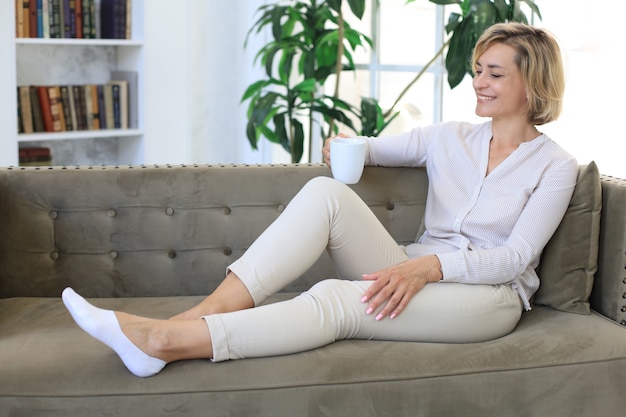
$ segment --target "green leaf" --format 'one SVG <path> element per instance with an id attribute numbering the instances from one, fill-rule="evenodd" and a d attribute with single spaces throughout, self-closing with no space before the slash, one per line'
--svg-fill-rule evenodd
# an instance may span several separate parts
<path id="1" fill-rule="evenodd" d="M 353 111 L 353 106 L 349 103 L 342 99 L 331 96 L 325 96 L 320 99 L 320 103 L 326 100 L 330 101 L 333 107 L 335 107 L 349 111 Z"/>
<path id="2" fill-rule="evenodd" d="M 314 78 L 310 78 L 304 80 L 295 86 L 293 88 L 294 91 L 307 92 L 311 92 L 315 91 L 316 86 L 316 82 Z"/>
<path id="3" fill-rule="evenodd" d="M 360 116 L 362 125 L 361 130 L 362 134 L 369 136 L 373 136 L 379 121 L 379 116 L 382 116 L 382 111 L 376 100 L 372 98 L 361 98 L 361 114 Z"/>
<path id="4" fill-rule="evenodd" d="M 472 29 L 473 35 L 473 39 L 477 40 L 480 35 L 489 27 L 496 23 L 497 19 L 497 10 L 493 2 L 486 1 L 488 2 L 483 2 L 477 5 L 473 18 L 473 25 Z M 475 45 L 473 41 L 470 45 L 470 51 L 474 48 Z"/>
<path id="5" fill-rule="evenodd" d="M 340 12 L 341 10 L 342 0 L 326 0 L 326 1 L 331 9 L 337 12 Z"/>
<path id="6" fill-rule="evenodd" d="M 285 115 L 283 114 L 276 114 L 273 119 L 275 132 L 277 141 L 287 152 L 291 152 L 291 148 L 289 138 L 287 133 Z"/>
<path id="7" fill-rule="evenodd" d="M 267 126 L 276 114 L 278 114 L 282 109 L 283 111 L 283 106 L 274 106 L 268 111 L 266 116 L 264 120 L 263 121 L 263 125 Z"/>
<path id="8" fill-rule="evenodd" d="M 362 19 L 365 11 L 365 0 L 348 0 L 348 3 L 353 14 L 360 20 Z"/>
<path id="9" fill-rule="evenodd" d="M 314 92 L 292 91 L 293 100 L 290 102 L 298 104 L 293 104 L 292 107 L 296 107 L 300 109 L 308 109 L 309 104 L 313 101 L 315 96 Z"/>
<path id="10" fill-rule="evenodd" d="M 512 7 L 511 20 L 514 21 L 518 22 L 527 23 L 527 19 L 526 16 L 521 9 L 519 1 L 515 1 L 513 2 L 512 3 Z"/>
<path id="11" fill-rule="evenodd" d="M 454 31 L 460 23 L 462 18 L 461 14 L 456 13 L 452 12 L 454 13 L 451 13 L 448 19 L 448 23 L 446 25 L 446 33 L 450 33 Z"/>
<path id="12" fill-rule="evenodd" d="M 252 110 L 251 118 L 256 126 L 264 124 L 269 114 L 273 109 L 274 104 L 279 96 L 276 93 L 270 92 L 263 96 L 257 100 L 256 105 Z"/>
<path id="13" fill-rule="evenodd" d="M 259 80 L 248 86 L 243 95 L 241 99 L 241 103 L 242 102 L 259 93 L 262 89 L 263 88 L 268 85 L 269 82 L 266 80 Z"/>
<path id="14" fill-rule="evenodd" d="M 315 55 L 317 59 L 318 66 L 334 66 L 337 60 L 338 42 L 336 35 L 333 40 L 332 37 L 326 37 L 327 42 L 318 46 L 315 51 Z"/>
<path id="15" fill-rule="evenodd" d="M 251 34 L 254 32 L 259 34 L 262 30 L 267 24 L 271 23 L 272 10 L 265 10 L 270 5 L 265 5 L 258 8 L 257 12 L 264 12 L 251 27 L 247 33 L 244 44 L 246 48 Z M 256 28 L 256 32 L 253 30 Z"/>
<path id="16" fill-rule="evenodd" d="M 431 2 L 438 5 L 448 5 L 455 4 L 462 5 L 463 1 L 461 0 L 428 0 Z M 406 2 L 409 3 L 409 1 Z"/>
<path id="17" fill-rule="evenodd" d="M 462 80 L 465 75 L 468 62 L 468 56 L 473 46 L 471 38 L 472 34 L 472 27 L 470 19 L 464 19 L 459 25 L 452 35 L 446 59 L 446 68 L 448 72 L 448 82 L 451 89 L 457 86 Z"/>
<path id="18" fill-rule="evenodd" d="M 494 5 L 497 11 L 497 21 L 502 22 L 504 22 L 508 20 L 509 12 L 509 7 L 506 1 L 507 0 L 494 0 Z"/>
<path id="19" fill-rule="evenodd" d="M 304 133 L 303 126 L 298 120 L 294 119 L 292 121 L 294 134 L 293 143 L 291 148 L 292 162 L 297 163 L 301 161 L 304 150 Z"/>
<path id="20" fill-rule="evenodd" d="M 281 60 L 279 67 L 279 77 L 283 83 L 288 84 L 291 76 L 293 60 L 296 54 L 296 50 L 287 50 L 283 52 Z"/>
<path id="21" fill-rule="evenodd" d="M 257 150 L 258 148 L 257 144 L 258 142 L 258 137 L 257 132 L 252 119 L 249 119 L 247 125 L 246 130 L 246 134 L 249 142 L 253 150 Z"/>
<path id="22" fill-rule="evenodd" d="M 273 11 L 272 16 L 272 31 L 274 39 L 278 41 L 282 38 L 282 27 L 281 20 L 283 16 L 286 9 L 288 9 L 284 6 L 277 5 Z"/>
<path id="23" fill-rule="evenodd" d="M 291 8 L 289 8 L 286 15 L 287 19 L 282 22 L 281 34 L 281 38 L 284 39 L 293 36 L 293 32 L 296 27 L 301 20 L 300 15 Z"/>
<path id="24" fill-rule="evenodd" d="M 348 49 L 344 49 L 344 57 L 346 57 L 348 62 L 347 64 L 342 66 L 342 70 L 349 71 L 351 71 L 355 69 L 354 59 L 353 59 L 352 55 Z"/>
<path id="25" fill-rule="evenodd" d="M 267 76 L 270 77 L 272 76 L 273 68 L 273 61 L 275 54 L 279 52 L 281 48 L 277 45 L 276 45 L 270 49 L 264 56 L 263 59 Z"/>
<path id="26" fill-rule="evenodd" d="M 329 108 L 324 105 L 316 105 L 311 107 L 313 111 L 321 114 L 330 119 L 335 120 L 345 125 L 354 131 L 356 130 L 352 121 L 344 112 L 338 109 Z"/>
<path id="27" fill-rule="evenodd" d="M 336 45 L 338 42 L 339 37 L 339 33 L 338 29 L 333 29 L 335 30 L 325 30 L 318 39 L 318 44 L 323 45 L 329 44 L 332 45 Z"/>
<path id="28" fill-rule="evenodd" d="M 384 129 L 400 114 L 400 111 L 396 112 L 386 121 L 383 112 L 378 102 L 375 98 L 369 98 L 361 97 L 361 114 L 360 116 L 362 124 L 359 134 L 365 136 L 379 136 Z"/>
<path id="29" fill-rule="evenodd" d="M 274 131 L 270 129 L 267 125 L 263 125 L 258 127 L 258 128 L 263 136 L 264 136 L 270 141 L 274 143 L 279 143 L 279 141 Z"/>
<path id="30" fill-rule="evenodd" d="M 344 31 L 344 37 L 349 43 L 352 49 L 353 50 L 357 48 L 358 46 L 362 46 L 364 41 L 371 45 L 371 39 L 363 35 L 357 31 L 353 29 L 346 28 Z"/>
<path id="31" fill-rule="evenodd" d="M 302 54 L 300 61 L 299 69 L 299 73 L 303 75 L 306 78 L 313 78 L 315 73 L 316 67 L 316 61 L 314 52 L 307 51 Z"/>
<path id="32" fill-rule="evenodd" d="M 462 16 L 465 18 L 469 15 L 472 9 L 473 4 L 477 1 L 475 0 L 464 0 L 460 3 L 462 14 Z"/>
<path id="33" fill-rule="evenodd" d="M 316 70 L 314 74 L 315 81 L 316 80 L 317 80 L 320 86 L 324 84 L 327 78 L 332 74 L 334 74 L 336 69 L 334 63 L 331 65 L 319 66 Z"/>

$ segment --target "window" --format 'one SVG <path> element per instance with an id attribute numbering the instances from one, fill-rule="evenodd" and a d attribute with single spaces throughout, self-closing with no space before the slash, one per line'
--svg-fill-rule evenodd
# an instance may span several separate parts
<path id="1" fill-rule="evenodd" d="M 354 104 L 358 103 L 361 97 L 376 97 L 384 110 L 389 109 L 404 89 L 414 78 L 419 71 L 432 59 L 443 43 L 444 24 L 444 8 L 428 1 L 420 1 L 406 4 L 406 0 L 369 0 L 365 17 L 360 21 L 353 17 L 348 19 L 350 25 L 371 37 L 376 43 L 372 49 L 355 54 L 356 71 L 352 77 L 350 73 L 342 74 L 340 89 L 342 97 Z M 441 102 L 445 77 L 445 69 L 440 58 L 403 97 L 396 107 L 402 114 L 382 133 L 387 134 L 405 131 L 416 126 L 429 124 L 442 120 Z"/>
<path id="2" fill-rule="evenodd" d="M 572 0 L 564 11 L 562 2 L 535 0 L 544 18 L 532 22 L 553 32 L 561 44 L 567 80 L 563 114 L 557 121 L 539 128 L 575 156 L 581 164 L 596 161 L 602 173 L 626 178 L 626 166 L 621 153 L 614 150 L 623 142 L 623 130 L 620 123 L 623 106 L 613 104 L 626 96 L 626 85 L 612 69 L 620 68 L 621 34 L 620 18 L 626 11 L 626 2 L 615 0 L 600 2 L 589 0 Z M 349 19 L 350 24 L 377 40 L 374 50 L 357 56 L 357 70 L 353 78 L 347 72 L 341 79 L 341 96 L 354 104 L 359 103 L 359 96 L 376 97 L 384 108 L 390 107 L 402 90 L 439 48 L 443 41 L 445 23 L 450 12 L 458 10 L 458 6 L 438 6 L 426 0 L 406 4 L 405 0 L 370 0 L 363 20 Z M 482 121 L 474 113 L 474 95 L 469 76 L 452 91 L 448 86 L 442 60 L 439 60 L 407 93 L 397 108 L 402 114 L 381 134 L 385 135 L 408 130 L 412 127 L 449 120 Z"/>
<path id="3" fill-rule="evenodd" d="M 376 97 L 385 111 L 391 107 L 402 91 L 437 53 L 445 41 L 445 26 L 452 11 L 459 11 L 458 6 L 439 6 L 427 0 L 416 1 L 406 5 L 406 0 L 370 0 L 367 5 L 366 16 L 360 21 L 352 16 L 347 8 L 346 16 L 353 17 L 348 21 L 351 25 L 375 40 L 374 48 L 356 56 L 357 70 L 354 77 L 344 73 L 341 80 L 341 96 L 354 104 L 359 103 L 359 96 Z M 470 77 L 466 77 L 460 85 L 451 91 L 447 82 L 443 55 L 428 68 L 426 73 L 406 93 L 396 107 L 402 114 L 382 133 L 385 135 L 402 132 L 418 126 L 449 120 L 481 121 L 474 113 L 474 96 Z M 525 14 L 530 15 L 528 7 Z"/>

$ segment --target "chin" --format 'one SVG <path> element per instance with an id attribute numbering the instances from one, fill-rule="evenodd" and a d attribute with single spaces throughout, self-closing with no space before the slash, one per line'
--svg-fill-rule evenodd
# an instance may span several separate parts
<path id="1" fill-rule="evenodd" d="M 480 109 L 480 106 L 477 106 L 475 110 L 475 114 L 480 117 L 490 117 L 491 115 L 491 114 L 483 109 Z"/>

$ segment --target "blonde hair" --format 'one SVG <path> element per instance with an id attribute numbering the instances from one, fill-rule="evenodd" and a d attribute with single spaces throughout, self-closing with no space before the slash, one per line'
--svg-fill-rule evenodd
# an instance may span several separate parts
<path id="1" fill-rule="evenodd" d="M 488 28 L 479 38 L 473 52 L 472 67 L 475 72 L 478 58 L 494 43 L 500 43 L 510 46 L 516 51 L 515 62 L 521 73 L 527 93 L 528 108 L 527 112 L 529 120 L 533 125 L 542 125 L 555 120 L 559 117 L 562 109 L 562 103 L 565 87 L 565 78 L 560 47 L 556 40 L 548 31 L 521 23 L 511 22 L 496 24 Z"/>

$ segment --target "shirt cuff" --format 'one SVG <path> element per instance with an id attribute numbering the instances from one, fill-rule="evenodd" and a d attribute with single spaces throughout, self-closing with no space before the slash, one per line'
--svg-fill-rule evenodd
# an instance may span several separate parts
<path id="1" fill-rule="evenodd" d="M 459 282 L 465 279 L 466 271 L 465 265 L 461 251 L 450 253 L 436 254 L 439 259 L 441 266 L 441 271 L 443 276 L 442 281 L 453 282 Z"/>

